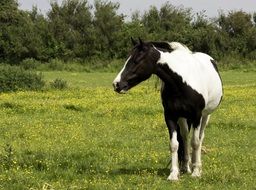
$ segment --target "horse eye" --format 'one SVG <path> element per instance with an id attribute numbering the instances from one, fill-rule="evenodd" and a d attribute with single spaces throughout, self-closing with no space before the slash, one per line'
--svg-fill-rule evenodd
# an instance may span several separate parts
<path id="1" fill-rule="evenodd" d="M 134 60 L 134 64 L 138 64 L 137 60 Z"/>
<path id="2" fill-rule="evenodd" d="M 134 58 L 131 60 L 133 64 L 137 64 L 138 63 L 137 59 Z"/>

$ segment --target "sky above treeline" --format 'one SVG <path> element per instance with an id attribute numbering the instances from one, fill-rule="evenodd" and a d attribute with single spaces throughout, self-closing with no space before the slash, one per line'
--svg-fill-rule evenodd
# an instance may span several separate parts
<path id="1" fill-rule="evenodd" d="M 242 10 L 249 13 L 253 13 L 256 12 L 256 0 L 170 0 L 169 2 L 173 5 L 178 7 L 180 6 L 186 8 L 192 8 L 193 13 L 204 11 L 206 15 L 210 18 L 218 16 L 220 10 L 224 11 L 225 13 L 232 10 Z M 164 3 L 168 2 L 165 0 L 110 0 L 113 2 L 119 2 L 120 4 L 119 13 L 125 14 L 129 18 L 134 11 L 139 11 L 142 13 L 150 8 L 150 6 L 155 6 L 159 9 Z M 32 6 L 37 6 L 40 11 L 45 15 L 50 8 L 50 0 L 18 0 L 21 9 L 27 10 L 31 10 Z M 89 3 L 93 5 L 94 0 L 88 0 Z M 60 4 L 62 3 L 62 0 L 55 0 Z"/>

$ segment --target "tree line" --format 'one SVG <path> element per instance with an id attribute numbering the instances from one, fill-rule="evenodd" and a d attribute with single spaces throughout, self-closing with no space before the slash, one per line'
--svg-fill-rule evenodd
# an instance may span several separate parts
<path id="1" fill-rule="evenodd" d="M 193 14 L 191 9 L 182 7 L 176 7 L 168 2 L 162 5 L 158 10 L 154 5 L 144 12 L 134 12 L 129 20 L 125 15 L 118 13 L 119 7 L 119 3 L 115 3 L 105 0 L 95 0 L 93 5 L 89 4 L 86 0 L 64 0 L 60 6 L 56 1 L 51 1 L 51 9 L 44 15 L 34 6 L 31 11 L 20 10 L 17 0 L 1 0 L 0 5 L 0 62 L 19 64 L 23 59 L 31 58 L 43 62 L 47 62 L 52 59 L 59 59 L 65 61 L 75 60 L 74 59 L 83 61 L 97 58 L 102 59 L 125 58 L 131 47 L 130 37 L 140 37 L 145 40 L 168 41 L 178 41 L 183 43 L 190 47 L 193 51 L 201 51 L 209 54 L 218 59 L 221 59 L 226 56 L 237 56 L 248 59 L 256 60 L 256 13 L 252 14 L 241 11 L 231 11 L 227 13 L 222 12 L 215 18 L 208 18 L 204 12 Z"/>

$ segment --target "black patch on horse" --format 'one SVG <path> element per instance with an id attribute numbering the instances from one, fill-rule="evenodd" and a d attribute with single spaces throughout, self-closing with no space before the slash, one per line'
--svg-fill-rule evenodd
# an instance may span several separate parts
<path id="1" fill-rule="evenodd" d="M 166 110 L 170 113 L 173 118 L 179 119 L 179 117 L 183 117 L 189 119 L 192 123 L 195 128 L 199 125 L 202 111 L 205 106 L 205 101 L 202 95 L 195 90 L 186 83 L 184 83 L 182 77 L 170 69 L 167 64 L 159 64 L 158 68 L 158 76 L 163 80 L 164 84 L 161 94 L 163 105 Z"/>

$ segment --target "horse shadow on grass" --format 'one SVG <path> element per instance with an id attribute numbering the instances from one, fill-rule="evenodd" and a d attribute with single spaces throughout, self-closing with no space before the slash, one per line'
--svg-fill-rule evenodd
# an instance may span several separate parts
<path id="1" fill-rule="evenodd" d="M 169 174 L 170 170 L 171 169 L 165 168 L 118 168 L 120 169 L 111 170 L 109 174 L 114 176 L 119 175 L 135 175 L 148 174 L 157 175 L 161 177 L 165 177 Z"/>

